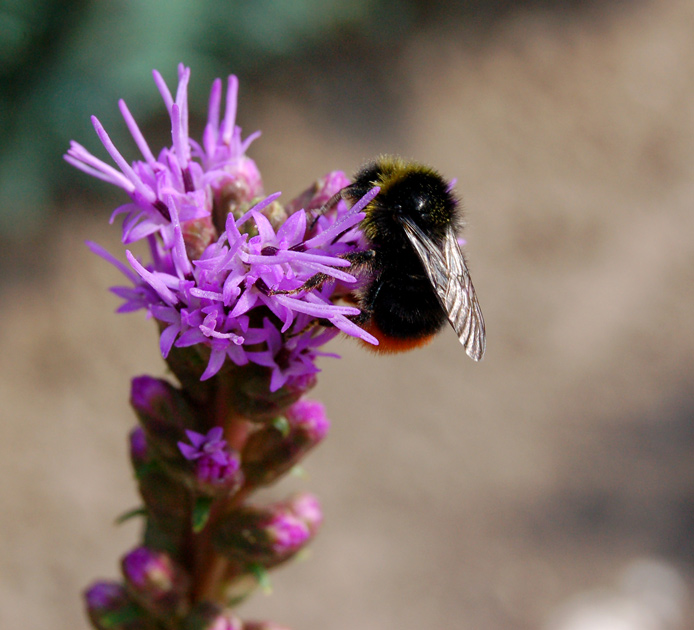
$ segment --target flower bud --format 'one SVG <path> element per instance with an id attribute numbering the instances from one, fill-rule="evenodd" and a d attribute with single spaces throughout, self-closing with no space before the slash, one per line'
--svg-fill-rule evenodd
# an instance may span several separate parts
<path id="1" fill-rule="evenodd" d="M 327 433 L 330 423 L 326 415 L 324 405 L 320 402 L 308 399 L 304 399 L 298 401 L 288 408 L 286 416 L 292 430 L 301 431 L 314 443 L 321 441 Z"/>
<path id="2" fill-rule="evenodd" d="M 277 426 L 271 425 L 263 427 L 250 436 L 243 452 L 243 460 L 244 472 L 249 483 L 255 485 L 266 485 L 273 482 L 299 462 L 307 452 L 319 443 L 326 435 L 330 424 L 325 414 L 324 406 L 316 401 L 305 399 L 296 402 L 286 410 L 287 431 L 285 435 Z"/>
<path id="3" fill-rule="evenodd" d="M 122 571 L 129 591 L 136 600 L 146 609 L 159 616 L 169 616 L 181 614 L 185 605 L 185 599 L 189 584 L 189 578 L 182 568 L 175 564 L 165 552 L 145 547 L 137 547 L 122 558 Z"/>
<path id="4" fill-rule="evenodd" d="M 118 582 L 108 581 L 96 581 L 84 592 L 85 601 L 89 611 L 102 612 L 112 610 L 117 607 L 128 601 L 127 594 L 122 584 Z"/>
<path id="5" fill-rule="evenodd" d="M 208 348 L 203 345 L 197 344 L 183 347 L 172 346 L 168 354 L 165 358 L 168 367 L 181 385 L 182 390 L 186 392 L 187 397 L 193 404 L 202 406 L 208 404 L 215 391 L 215 383 L 213 378 L 202 382 L 200 379 L 205 370 L 210 357 Z M 160 334 L 167 327 L 159 321 L 159 323 Z M 226 371 L 226 365 L 222 371 Z"/>
<path id="6" fill-rule="evenodd" d="M 264 193 L 261 175 L 254 161 L 246 156 L 242 156 L 234 162 L 233 174 L 228 167 L 229 177 L 216 185 L 214 198 L 213 213 L 214 222 L 220 232 L 224 230 L 227 215 L 231 213 L 237 221 L 247 212 L 253 204 L 253 200 L 262 197 Z"/>
<path id="7" fill-rule="evenodd" d="M 183 437 L 183 427 L 196 427 L 194 414 L 190 408 L 181 391 L 171 385 L 166 381 L 148 376 L 141 376 L 133 379 L 131 386 L 131 403 L 139 419 L 147 437 L 147 443 L 159 456 L 167 459 L 172 458 L 176 459 L 180 457 L 177 446 L 177 441 Z"/>
<path id="8" fill-rule="evenodd" d="M 296 495 L 288 500 L 287 504 L 292 513 L 306 524 L 312 537 L 316 534 L 323 520 L 322 511 L 317 497 L 310 493 L 304 492 Z"/>
<path id="9" fill-rule="evenodd" d="M 276 504 L 265 508 L 245 507 L 231 512 L 218 526 L 214 542 L 219 551 L 225 555 L 250 563 L 258 563 L 267 567 L 275 565 L 287 560 L 295 554 L 307 543 L 311 536 L 311 529 L 301 518 L 294 514 L 288 505 Z"/>
<path id="10" fill-rule="evenodd" d="M 318 180 L 285 206 L 289 215 L 302 209 L 307 211 L 316 210 L 320 208 L 334 196 L 338 192 L 351 183 L 348 177 L 341 171 L 333 171 Z"/>
<path id="11" fill-rule="evenodd" d="M 263 532 L 271 546 L 272 552 L 278 557 L 284 558 L 298 551 L 307 541 L 310 535 L 310 531 L 304 521 L 299 518 L 289 510 L 277 510 L 270 521 L 263 524 Z"/>
<path id="12" fill-rule="evenodd" d="M 145 612 L 130 598 L 123 584 L 111 581 L 97 581 L 84 591 L 84 597 L 88 615 L 93 626 L 99 630 L 143 630 L 148 627 Z"/>
<path id="13" fill-rule="evenodd" d="M 189 491 L 179 482 L 160 467 L 149 467 L 144 474 L 138 477 L 139 490 L 147 510 L 148 515 L 145 542 L 153 547 L 171 549 L 180 549 L 190 529 L 191 519 L 191 499 Z"/>
<path id="14" fill-rule="evenodd" d="M 271 224 L 276 228 L 282 225 L 287 216 L 285 209 L 278 202 L 274 201 L 269 204 L 259 212 L 271 221 Z M 251 216 L 245 222 L 238 226 L 240 234 L 247 234 L 249 239 L 258 236 L 259 232 L 256 222 Z M 256 197 L 246 204 L 240 205 L 234 214 L 238 219 L 245 214 L 255 205 L 264 199 L 261 197 Z"/>
<path id="15" fill-rule="evenodd" d="M 217 231 L 213 225 L 211 216 L 207 216 L 185 222 L 181 224 L 181 230 L 182 236 L 185 246 L 187 256 L 191 261 L 198 260 L 209 245 L 218 238 Z"/>
<path id="16" fill-rule="evenodd" d="M 238 367 L 229 371 L 227 378 L 232 386 L 229 391 L 230 398 L 229 403 L 238 413 L 250 421 L 258 423 L 268 422 L 280 415 L 316 384 L 315 374 L 310 374 L 297 379 L 273 392 L 270 391 L 271 369 L 251 363 L 244 366 Z"/>
<path id="17" fill-rule="evenodd" d="M 138 426 L 133 429 L 129 435 L 130 457 L 136 473 L 144 467 L 151 459 L 151 454 L 148 448 L 146 437 L 142 428 Z"/>

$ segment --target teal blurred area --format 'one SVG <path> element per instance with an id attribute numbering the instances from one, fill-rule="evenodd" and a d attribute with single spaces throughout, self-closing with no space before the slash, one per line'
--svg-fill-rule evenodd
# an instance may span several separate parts
<path id="1" fill-rule="evenodd" d="M 151 82 L 151 69 L 156 68 L 172 82 L 179 61 L 194 68 L 195 88 L 191 90 L 193 116 L 204 114 L 206 87 L 214 77 L 237 73 L 246 91 L 279 85 L 314 102 L 317 110 L 331 113 L 335 124 L 351 125 L 355 133 L 387 132 L 395 103 L 390 62 L 416 30 L 430 23 L 454 21 L 482 33 L 497 16 L 522 6 L 547 5 L 572 6 L 581 2 L 519 2 L 492 1 L 452 2 L 413 0 L 303 0 L 299 1 L 261 0 L 139 1 L 57 0 L 5 0 L 0 6 L 0 240 L 33 237 L 40 233 L 48 218 L 74 194 L 97 190 L 103 199 L 104 190 L 63 163 L 61 156 L 73 138 L 93 150 L 99 147 L 90 125 L 90 115 L 97 115 L 120 147 L 127 136 L 115 103 L 123 97 L 141 126 L 157 129 L 165 139 L 160 99 Z M 366 119 L 373 121 L 369 129 L 359 122 Z M 378 116 L 379 111 L 391 112 L 391 116 Z"/>
<path id="2" fill-rule="evenodd" d="M 370 24 L 379 23 L 378 38 L 387 38 L 395 29 L 408 28 L 412 7 L 406 4 L 388 7 L 388 0 L 273 2 L 223 2 L 218 0 L 155 2 L 124 2 L 21 0 L 6 2 L 0 10 L 0 186 L 2 201 L 0 208 L 0 231 L 5 237 L 30 233 L 39 228 L 52 206 L 75 189 L 94 185 L 62 163 L 61 156 L 73 138 L 93 149 L 97 145 L 89 120 L 94 113 L 111 132 L 117 145 L 123 143 L 126 133 L 118 119 L 117 100 L 123 97 L 140 123 L 146 127 L 162 123 L 161 101 L 151 82 L 151 70 L 157 67 L 168 80 L 174 79 L 177 63 L 184 62 L 195 69 L 196 86 L 208 86 L 212 78 L 236 72 L 247 86 L 270 65 L 291 58 L 296 59 L 351 31 L 368 40 Z M 206 89 L 193 89 L 193 112 L 199 114 L 205 106 Z M 397 18 L 381 21 L 377 14 L 384 11 Z"/>

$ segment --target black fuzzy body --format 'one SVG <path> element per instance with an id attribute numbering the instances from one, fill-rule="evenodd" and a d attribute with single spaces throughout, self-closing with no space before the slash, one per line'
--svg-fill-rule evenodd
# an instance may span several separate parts
<path id="1" fill-rule="evenodd" d="M 447 182 L 435 171 L 425 166 L 391 157 L 382 157 L 362 168 L 356 175 L 352 184 L 342 191 L 343 198 L 354 203 L 376 185 L 381 191 L 366 208 L 361 228 L 375 255 L 369 265 L 370 280 L 357 297 L 358 304 L 363 313 L 363 319 L 380 331 L 386 340 L 426 340 L 440 330 L 447 321 L 447 316 L 440 304 L 422 263 L 406 235 L 401 220 L 401 216 L 408 216 L 429 237 L 434 245 L 441 249 L 446 231 L 452 225 L 457 226 L 459 219 L 456 201 Z"/>

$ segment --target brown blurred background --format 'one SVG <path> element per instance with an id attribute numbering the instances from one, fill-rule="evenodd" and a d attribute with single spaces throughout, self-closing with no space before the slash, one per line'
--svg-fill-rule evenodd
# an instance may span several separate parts
<path id="1" fill-rule="evenodd" d="M 261 128 L 264 134 L 251 148 L 269 191 L 282 190 L 286 200 L 329 169 L 352 171 L 373 154 L 392 151 L 430 163 L 457 182 L 466 206 L 469 259 L 487 323 L 488 354 L 479 366 L 468 360 L 449 329 L 424 350 L 397 357 L 375 357 L 347 340 L 332 344 L 343 360 L 325 359 L 316 397 L 325 402 L 334 425 L 328 440 L 306 462 L 308 477 L 285 484 L 315 491 L 323 501 L 326 522 L 309 558 L 273 574 L 274 594 L 258 594 L 240 610 L 245 617 L 269 618 L 297 629 L 418 630 L 422 628 L 588 630 L 683 630 L 693 626 L 694 568 L 694 324 L 694 1 L 662 2 L 482 2 L 423 5 L 374 2 L 360 20 L 322 24 L 271 55 L 220 60 L 174 40 L 166 55 L 140 52 L 133 73 L 158 108 L 148 68 L 157 67 L 173 82 L 175 59 L 193 65 L 192 91 L 203 108 L 211 73 L 239 72 L 241 83 L 239 115 L 245 134 Z M 117 577 L 117 559 L 137 540 L 137 522 L 114 526 L 115 517 L 138 503 L 126 458 L 126 434 L 135 421 L 127 403 L 129 378 L 140 373 L 164 374 L 154 328 L 141 314 L 116 316 L 117 300 L 105 290 L 120 280 L 118 273 L 85 249 L 86 238 L 119 252 L 118 228 L 107 226 L 108 212 L 125 198 L 61 170 L 45 193 L 58 204 L 5 195 L 0 296 L 0 628 L 86 629 L 79 591 L 95 577 Z M 12 177 L 30 157 L 18 150 L 4 153 L 5 177 Z M 116 121 L 116 100 L 94 98 L 93 114 Z M 77 141 L 96 148 L 86 116 L 75 132 Z M 74 26 L 58 50 L 74 50 L 84 33 Z M 152 115 L 149 133 L 167 140 L 160 121 Z M 18 107 L 36 90 L 4 95 Z M 58 164 L 64 146 L 41 159 Z M 107 50 L 115 60 L 122 51 L 115 43 Z"/>

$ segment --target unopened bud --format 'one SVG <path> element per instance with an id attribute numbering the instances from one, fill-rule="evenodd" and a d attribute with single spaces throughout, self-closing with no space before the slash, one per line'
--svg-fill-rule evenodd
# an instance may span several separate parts
<path id="1" fill-rule="evenodd" d="M 351 183 L 348 177 L 341 171 L 333 171 L 319 179 L 311 186 L 286 205 L 287 212 L 290 214 L 302 209 L 306 210 L 307 212 L 319 209 L 333 197 L 338 192 L 347 186 Z"/>
<path id="2" fill-rule="evenodd" d="M 185 222 L 181 224 L 181 231 L 186 250 L 186 255 L 191 261 L 198 260 L 209 245 L 219 237 L 213 224 L 211 216 L 207 216 Z"/>
<path id="3" fill-rule="evenodd" d="M 130 456 L 134 468 L 136 472 L 139 470 L 150 461 L 151 455 L 149 451 L 145 434 L 142 428 L 138 426 L 133 429 L 129 435 Z"/>
<path id="4" fill-rule="evenodd" d="M 179 549 L 185 538 L 189 534 L 191 519 L 191 499 L 190 494 L 186 487 L 160 467 L 151 467 L 142 475 L 138 477 L 139 490 L 147 510 L 148 518 L 146 533 L 146 543 L 158 548 Z"/>
<path id="5" fill-rule="evenodd" d="M 226 224 L 227 215 L 232 214 L 235 219 L 241 218 L 250 208 L 254 199 L 260 199 L 264 194 L 262 181 L 260 173 L 254 161 L 243 155 L 234 165 L 233 173 L 229 173 L 227 179 L 217 184 L 215 195 L 213 211 L 213 218 L 215 224 L 221 232 Z"/>
<path id="6" fill-rule="evenodd" d="M 298 401 L 288 408 L 286 416 L 292 430 L 301 430 L 312 442 L 316 443 L 323 439 L 327 433 L 330 423 L 326 415 L 324 405 L 320 402 L 308 399 L 304 399 Z"/>
<path id="7" fill-rule="evenodd" d="M 97 581 L 84 591 L 84 597 L 88 615 L 93 626 L 99 630 L 143 630 L 148 627 L 145 613 L 131 598 L 121 583 L 110 581 Z"/>
<path id="8" fill-rule="evenodd" d="M 244 472 L 249 483 L 255 485 L 266 485 L 273 482 L 294 466 L 315 446 L 325 437 L 330 425 L 323 405 L 316 401 L 305 399 L 296 402 L 285 411 L 286 423 L 286 432 L 276 425 L 268 425 L 258 430 L 249 437 L 243 453 Z"/>
<path id="9" fill-rule="evenodd" d="M 288 214 L 284 207 L 277 201 L 273 201 L 260 211 L 269 221 L 274 230 L 278 230 L 286 221 L 288 217 Z"/>
<path id="10" fill-rule="evenodd" d="M 130 593 L 146 609 L 160 616 L 180 614 L 184 607 L 189 581 L 187 574 L 164 552 L 144 547 L 138 547 L 122 558 L 122 571 Z"/>
<path id="11" fill-rule="evenodd" d="M 322 511 L 317 497 L 310 493 L 304 492 L 296 495 L 288 500 L 287 505 L 294 515 L 296 516 L 306 524 L 312 537 L 316 534 L 323 520 Z"/>
<path id="12" fill-rule="evenodd" d="M 239 414 L 251 421 L 257 423 L 264 423 L 270 421 L 280 415 L 316 384 L 316 375 L 312 374 L 294 379 L 290 383 L 271 393 L 270 386 L 272 373 L 271 369 L 251 363 L 239 367 L 230 374 L 230 379 L 236 386 L 231 395 L 230 403 Z"/>
<path id="13" fill-rule="evenodd" d="M 266 508 L 245 507 L 231 512 L 219 526 L 215 538 L 215 544 L 222 554 L 251 563 L 258 563 L 267 567 L 276 565 L 290 558 L 306 544 L 312 535 L 308 525 L 285 504 L 276 504 Z"/>
<path id="14" fill-rule="evenodd" d="M 148 376 L 141 376 L 133 379 L 131 386 L 131 403 L 138 417 L 147 437 L 147 444 L 163 459 L 179 458 L 177 443 L 183 436 L 183 427 L 195 427 L 195 419 L 194 414 L 181 391 L 162 379 L 158 379 Z"/>

